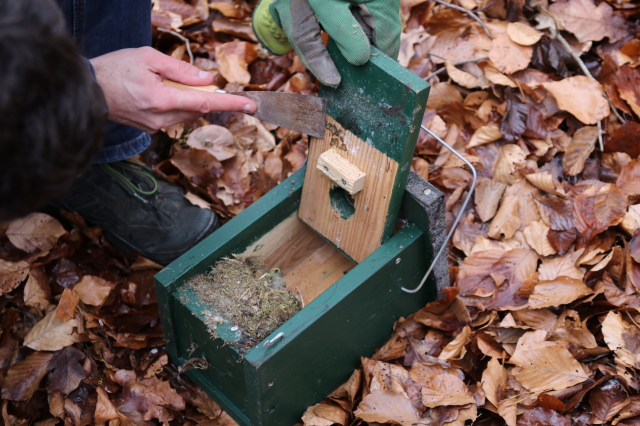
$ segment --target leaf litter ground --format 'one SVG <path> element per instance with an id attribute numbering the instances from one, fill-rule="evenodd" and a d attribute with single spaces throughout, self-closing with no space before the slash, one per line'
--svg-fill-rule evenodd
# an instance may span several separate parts
<path id="1" fill-rule="evenodd" d="M 401 0 L 403 32 L 399 62 L 432 85 L 423 124 L 462 153 L 478 169 L 479 187 L 449 248 L 451 287 L 440 300 L 397 322 L 387 343 L 372 350 L 347 382 L 301 416 L 305 426 L 384 424 L 450 426 L 469 424 L 522 426 L 610 424 L 633 426 L 640 424 L 640 391 L 638 353 L 640 338 L 640 160 L 640 39 L 638 2 L 605 0 L 512 1 L 502 0 Z M 170 363 L 166 354 L 152 278 L 160 268 L 147 260 L 117 253 L 103 240 L 101 229 L 88 227 L 76 214 L 64 213 L 58 220 L 38 214 L 0 226 L 0 408 L 5 425 L 167 424 L 229 426 L 236 423 Z M 190 202 L 231 219 L 305 163 L 308 138 L 238 113 L 213 113 L 197 121 L 172 126 L 154 137 L 154 145 L 138 157 L 166 179 L 186 187 Z M 249 24 L 254 1 L 158 0 L 152 14 L 154 28 L 169 29 L 190 40 L 195 66 L 215 74 L 215 84 L 227 90 L 272 90 L 304 94 L 316 93 L 318 85 L 293 53 L 275 58 L 259 46 Z M 460 211 L 472 177 L 466 166 L 425 133 L 420 135 L 411 168 L 445 192 L 448 224 Z M 190 60 L 183 39 L 165 31 L 154 31 L 154 46 L 178 59 Z M 190 360 L 191 368 L 205 368 L 203 360 Z"/>
<path id="2" fill-rule="evenodd" d="M 242 337 L 229 344 L 243 351 L 247 351 L 261 341 L 300 310 L 301 306 L 294 294 L 286 290 L 280 271 L 276 268 L 270 270 L 258 258 L 235 256 L 221 259 L 207 273 L 198 275 L 187 281 L 184 288 L 194 293 L 202 305 L 212 308 L 200 312 L 205 318 L 205 323 L 214 339 L 218 337 L 217 326 L 226 322 L 231 324 L 231 331 L 237 332 Z"/>

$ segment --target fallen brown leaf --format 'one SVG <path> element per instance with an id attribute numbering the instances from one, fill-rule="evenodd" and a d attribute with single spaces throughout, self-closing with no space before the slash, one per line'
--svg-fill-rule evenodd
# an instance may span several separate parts
<path id="1" fill-rule="evenodd" d="M 106 300 L 115 284 L 113 284 L 97 276 L 85 275 L 78 284 L 75 285 L 73 289 L 78 295 L 81 301 L 85 304 L 96 306 L 101 306 Z"/>
<path id="2" fill-rule="evenodd" d="M 403 426 L 410 426 L 418 422 L 419 417 L 416 409 L 412 406 L 411 401 L 402 395 L 388 390 L 376 390 L 365 396 L 353 414 L 357 417 L 365 421 L 369 422 L 388 423 L 399 424 Z"/>
<path id="3" fill-rule="evenodd" d="M 78 334 L 74 331 L 77 327 L 77 319 L 71 319 L 67 321 L 63 321 L 57 318 L 57 309 L 55 309 L 34 325 L 24 339 L 24 345 L 38 351 L 56 351 L 68 346 L 79 341 Z"/>
<path id="4" fill-rule="evenodd" d="M 473 404 L 474 400 L 467 387 L 461 379 L 455 375 L 451 374 L 440 374 L 429 382 L 426 386 L 422 388 L 422 401 L 425 406 L 431 408 L 442 406 L 456 406 L 469 404 Z"/>
<path id="5" fill-rule="evenodd" d="M 568 350 L 555 342 L 542 342 L 525 346 L 514 354 L 508 362 L 517 366 L 512 371 L 513 375 L 524 387 L 533 392 L 542 392 L 552 390 L 562 390 L 581 383 L 589 378 L 580 364 L 572 357 Z"/>
<path id="6" fill-rule="evenodd" d="M 498 70 L 506 74 L 510 74 L 527 68 L 532 58 L 533 50 L 530 46 L 524 46 L 513 42 L 506 31 L 494 39 L 489 54 L 489 58 Z"/>
<path id="7" fill-rule="evenodd" d="M 64 322 L 68 321 L 74 317 L 76 308 L 79 300 L 79 296 L 75 291 L 68 288 L 65 288 L 60 298 L 56 311 L 56 319 Z"/>
<path id="8" fill-rule="evenodd" d="M 528 306 L 532 309 L 538 309 L 566 304 L 570 303 L 582 297 L 594 293 L 582 280 L 565 276 L 561 276 L 551 281 L 540 281 L 535 287 L 530 297 Z"/>
<path id="9" fill-rule="evenodd" d="M 23 261 L 15 262 L 10 262 L 0 259 L 0 295 L 13 291 L 16 287 L 22 283 L 29 273 L 29 264 Z"/>
<path id="10" fill-rule="evenodd" d="M 565 29 L 575 35 L 577 39 L 581 42 L 602 40 L 604 37 L 608 37 L 611 43 L 615 43 L 627 34 L 626 27 L 626 22 L 624 18 L 613 11 L 612 7 L 606 3 L 601 3 L 596 7 L 594 3 L 587 0 L 563 0 L 554 3 L 548 8 L 561 19 Z"/>
<path id="11" fill-rule="evenodd" d="M 305 426 L 330 426 L 335 424 L 339 424 L 345 426 L 349 426 L 349 414 L 342 408 L 332 405 L 320 403 L 310 407 L 306 411 L 302 416 L 302 420 Z"/>
<path id="12" fill-rule="evenodd" d="M 563 158 L 563 168 L 566 173 L 571 176 L 574 176 L 582 172 L 584 168 L 585 162 L 593 151 L 598 137 L 598 128 L 593 126 L 586 126 L 577 130 L 566 148 L 565 156 Z"/>
<path id="13" fill-rule="evenodd" d="M 482 179 L 477 184 L 474 201 L 476 209 L 476 211 L 482 222 L 486 222 L 494 217 L 503 194 L 507 187 L 504 183 L 489 179 Z"/>
<path id="14" fill-rule="evenodd" d="M 15 220 L 7 228 L 6 234 L 10 241 L 18 248 L 27 252 L 35 252 L 36 250 L 44 252 L 51 250 L 61 236 L 67 233 L 62 226 L 57 220 L 50 216 L 42 213 L 33 213 L 24 218 Z"/>
<path id="15" fill-rule="evenodd" d="M 619 188 L 612 184 L 601 184 L 587 187 L 586 190 L 576 197 L 573 204 L 573 216 L 577 230 L 587 239 L 599 234 L 612 226 L 618 225 L 623 219 L 626 213 L 627 207 L 627 203 Z"/>
<path id="16" fill-rule="evenodd" d="M 631 368 L 640 368 L 640 329 L 634 324 L 632 324 L 622 319 L 621 313 L 609 312 L 602 323 L 602 332 L 607 345 L 625 365 Z"/>
<path id="17" fill-rule="evenodd" d="M 555 97 L 559 108 L 572 114 L 579 120 L 585 124 L 595 124 L 609 115 L 610 111 L 608 101 L 603 97 L 604 91 L 599 82 L 592 78 L 584 76 L 577 76 L 573 77 L 569 77 L 557 82 L 542 83 L 541 86 L 547 90 Z"/>
<path id="18" fill-rule="evenodd" d="M 12 366 L 8 369 L 7 374 L 2 387 L 2 398 L 10 400 L 19 401 L 28 400 L 38 388 L 41 380 L 46 375 L 49 370 L 49 365 L 51 360 L 55 354 L 43 352 L 34 352 L 22 361 Z"/>

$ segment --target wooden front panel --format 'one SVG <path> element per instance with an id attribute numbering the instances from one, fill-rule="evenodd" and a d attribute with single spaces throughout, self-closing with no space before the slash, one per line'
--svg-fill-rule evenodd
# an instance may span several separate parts
<path id="1" fill-rule="evenodd" d="M 360 262 L 380 247 L 389 210 L 390 199 L 398 170 L 398 163 L 342 127 L 337 121 L 328 116 L 324 139 L 312 138 L 310 145 L 307 167 L 298 217 L 355 261 Z M 335 190 L 344 191 L 316 167 L 320 155 L 330 149 L 334 149 L 366 174 L 364 189 L 347 199 L 355 211 L 345 211 L 335 199 L 341 194 Z"/>

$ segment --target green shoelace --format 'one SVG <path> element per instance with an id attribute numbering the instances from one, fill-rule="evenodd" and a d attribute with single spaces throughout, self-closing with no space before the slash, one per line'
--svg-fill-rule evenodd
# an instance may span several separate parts
<path id="1" fill-rule="evenodd" d="M 153 175 L 151 169 L 142 164 L 128 160 L 124 160 L 118 162 L 102 164 L 98 165 L 101 169 L 127 191 L 128 193 L 146 203 L 149 201 L 143 197 L 154 195 L 158 189 L 158 185 L 157 181 Z M 154 186 L 151 190 L 145 190 L 139 185 L 132 182 L 131 178 L 126 175 L 127 172 L 148 178 Z"/>

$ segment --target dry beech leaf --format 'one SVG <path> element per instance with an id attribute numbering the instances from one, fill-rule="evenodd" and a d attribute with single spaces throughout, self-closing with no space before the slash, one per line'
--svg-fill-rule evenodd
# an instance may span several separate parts
<path id="1" fill-rule="evenodd" d="M 2 398 L 10 400 L 19 401 L 28 400 L 38 388 L 41 380 L 49 370 L 49 364 L 55 353 L 35 352 L 28 356 L 22 361 L 15 364 L 8 369 L 2 388 Z"/>
<path id="2" fill-rule="evenodd" d="M 504 183 L 489 179 L 482 179 L 477 184 L 474 201 L 476 209 L 476 211 L 482 222 L 486 222 L 494 217 L 498 208 L 501 199 L 504 192 L 507 187 Z"/>
<path id="3" fill-rule="evenodd" d="M 557 253 L 556 252 L 549 242 L 547 235 L 550 229 L 549 227 L 539 220 L 540 221 L 533 221 L 523 229 L 526 241 L 540 256 L 549 256 Z"/>
<path id="4" fill-rule="evenodd" d="M 626 213 L 627 207 L 626 199 L 616 185 L 612 184 L 600 184 L 598 185 L 591 185 L 574 199 L 573 208 L 573 216 L 576 228 L 585 238 L 590 239 L 608 229 L 609 227 L 617 225 L 622 221 Z"/>
<path id="5" fill-rule="evenodd" d="M 531 46 L 537 43 L 544 34 L 536 30 L 530 26 L 526 24 L 518 22 L 511 22 L 507 24 L 507 33 L 512 41 L 520 45 L 525 46 Z"/>
<path id="6" fill-rule="evenodd" d="M 493 40 L 491 49 L 489 53 L 489 59 L 499 71 L 506 74 L 510 74 L 527 68 L 532 58 L 533 50 L 530 46 L 522 46 L 513 42 L 506 32 L 500 35 Z"/>
<path id="7" fill-rule="evenodd" d="M 462 96 L 456 87 L 447 82 L 440 82 L 434 84 L 431 88 L 427 102 L 427 107 L 437 111 L 449 105 L 454 102 L 463 102 Z"/>
<path id="8" fill-rule="evenodd" d="M 556 16 L 560 18 L 565 29 L 573 34 L 582 43 L 588 41 L 599 41 L 608 36 L 610 43 L 614 43 L 627 36 L 626 22 L 623 17 L 613 12 L 613 8 L 605 2 L 599 3 L 596 8 L 594 1 L 586 0 L 564 0 L 552 4 L 549 8 Z"/>
<path id="9" fill-rule="evenodd" d="M 508 376 L 507 371 L 496 358 L 492 357 L 482 375 L 482 385 L 487 398 L 498 410 L 498 414 L 504 419 L 508 426 L 516 426 L 517 404 L 514 400 L 507 399 Z"/>
<path id="10" fill-rule="evenodd" d="M 230 130 L 224 127 L 216 125 L 209 125 L 200 127 L 191 132 L 187 140 L 187 145 L 197 149 L 205 150 L 215 157 L 220 162 L 227 160 L 236 156 L 239 148 L 235 143 L 234 137 Z"/>
<path id="11" fill-rule="evenodd" d="M 619 188 L 624 196 L 630 201 L 636 201 L 640 196 L 640 159 L 635 159 L 624 166 L 621 171 L 616 181 L 616 184 Z"/>
<path id="12" fill-rule="evenodd" d="M 589 378 L 578 361 L 571 355 L 569 351 L 556 342 L 542 342 L 524 346 L 513 355 L 508 362 L 517 366 L 512 371 L 513 375 L 524 387 L 533 392 L 542 392 L 554 390 L 562 390 L 581 383 Z"/>
<path id="13" fill-rule="evenodd" d="M 488 62 L 483 65 L 480 65 L 482 68 L 486 78 L 492 83 L 496 85 L 500 85 L 515 88 L 519 86 L 509 77 L 505 75 L 499 71 Z"/>
<path id="14" fill-rule="evenodd" d="M 446 422 L 441 425 L 443 426 L 465 426 L 466 421 L 470 420 L 473 422 L 478 418 L 477 406 L 474 404 L 472 404 L 467 407 L 463 408 L 458 411 L 458 417 L 454 420 L 450 422 Z"/>
<path id="15" fill-rule="evenodd" d="M 620 224 L 623 229 L 629 234 L 632 235 L 640 226 L 640 204 L 636 205 L 630 205 L 627 212 L 624 217 L 622 222 Z"/>
<path id="16" fill-rule="evenodd" d="M 215 61 L 219 64 L 221 73 L 226 80 L 230 83 L 236 83 L 244 85 L 248 84 L 251 80 L 251 75 L 248 70 L 248 65 L 254 61 L 257 57 L 256 49 L 254 44 L 248 42 L 238 41 L 219 44 L 215 49 Z"/>
<path id="17" fill-rule="evenodd" d="M 585 162 L 593 151 L 598 137 L 598 128 L 593 126 L 586 126 L 577 130 L 567 147 L 563 159 L 563 168 L 566 173 L 571 176 L 575 176 L 583 171 Z"/>
<path id="18" fill-rule="evenodd" d="M 25 218 L 14 220 L 7 229 L 6 234 L 12 244 L 18 248 L 27 252 L 33 252 L 37 250 L 45 252 L 51 250 L 61 236 L 67 233 L 62 226 L 57 220 L 50 216 L 42 213 L 33 213 Z"/>
<path id="19" fill-rule="evenodd" d="M 139 408 L 140 413 L 143 414 L 143 420 L 149 421 L 155 418 L 165 417 L 165 422 L 173 418 L 167 410 L 162 406 L 169 406 L 178 411 L 185 409 L 185 401 L 170 385 L 168 381 L 161 380 L 157 377 L 145 378 L 142 379 L 138 378 L 135 371 L 122 369 L 117 371 L 114 375 L 114 381 L 123 387 L 122 393 L 120 399 L 123 401 L 135 401 Z M 118 408 L 123 411 L 122 405 Z"/>
<path id="20" fill-rule="evenodd" d="M 477 129 L 472 136 L 467 145 L 467 148 L 470 148 L 486 144 L 487 143 L 494 142 L 502 137 L 499 126 L 496 122 L 490 122 L 490 123 Z"/>
<path id="21" fill-rule="evenodd" d="M 554 181 L 552 176 L 549 172 L 545 171 L 542 172 L 532 173 L 525 176 L 528 182 L 537 188 L 546 192 L 564 197 L 566 197 L 566 193 L 562 187 L 558 182 Z"/>
<path id="22" fill-rule="evenodd" d="M 51 291 L 47 276 L 42 266 L 31 270 L 26 284 L 24 290 L 24 301 L 27 306 L 30 306 L 40 310 L 46 310 L 50 303 Z"/>
<path id="23" fill-rule="evenodd" d="M 520 227 L 522 222 L 518 214 L 519 206 L 519 198 L 515 196 L 505 196 L 503 199 L 499 209 L 492 221 L 487 234 L 490 237 L 496 239 L 510 239 Z"/>
<path id="24" fill-rule="evenodd" d="M 29 273 L 29 264 L 23 261 L 15 262 L 10 262 L 0 259 L 0 295 L 8 293 L 14 290 L 19 285 L 22 283 Z"/>
<path id="25" fill-rule="evenodd" d="M 409 399 L 402 395 L 389 390 L 376 390 L 365 396 L 353 414 L 357 417 L 367 422 L 388 423 L 399 424 L 403 426 L 411 426 L 418 422 L 419 415 Z"/>
<path id="26" fill-rule="evenodd" d="M 85 304 L 95 306 L 101 306 L 109 295 L 112 289 L 115 285 L 97 276 L 85 275 L 73 289 L 78 295 L 81 301 Z"/>
<path id="27" fill-rule="evenodd" d="M 438 359 L 445 361 L 449 361 L 451 359 L 458 359 L 463 357 L 466 352 L 465 347 L 470 341 L 472 332 L 469 326 L 465 326 L 461 333 L 452 341 L 443 348 L 442 351 L 438 357 Z"/>
<path id="28" fill-rule="evenodd" d="M 526 162 L 526 153 L 517 145 L 513 144 L 509 144 L 501 147 L 498 152 L 493 168 L 493 179 L 508 185 L 512 185 L 522 178 L 517 171 L 516 164 Z"/>
<path id="29" fill-rule="evenodd" d="M 115 408 L 113 404 L 109 399 L 107 392 L 101 387 L 96 387 L 97 395 L 97 403 L 96 405 L 94 421 L 96 425 L 105 425 L 109 420 L 116 419 L 122 416 L 120 412 Z"/>
<path id="30" fill-rule="evenodd" d="M 604 91 L 598 80 L 585 76 L 569 77 L 557 82 L 548 82 L 540 84 L 552 94 L 555 98 L 559 108 L 572 114 L 579 120 L 585 124 L 595 124 L 609 115 L 610 109 L 607 100 L 603 97 Z"/>
<path id="31" fill-rule="evenodd" d="M 62 321 L 67 321 L 74 317 L 75 311 L 79 301 L 79 296 L 73 289 L 65 288 L 60 298 L 56 311 L 56 318 Z"/>
<path id="32" fill-rule="evenodd" d="M 532 309 L 538 309 L 568 304 L 582 297 L 594 293 L 582 280 L 563 276 L 550 281 L 540 281 L 535 287 L 533 292 L 529 298 L 529 302 L 528 307 Z"/>
<path id="33" fill-rule="evenodd" d="M 471 74 L 465 71 L 463 71 L 457 68 L 451 63 L 449 61 L 445 62 L 445 67 L 450 78 L 457 84 L 466 88 L 472 89 L 478 87 L 480 84 L 479 80 Z"/>
<path id="34" fill-rule="evenodd" d="M 426 386 L 422 388 L 422 402 L 426 407 L 431 408 L 443 406 L 456 406 L 474 403 L 473 397 L 464 383 L 458 376 L 451 374 L 440 374 L 429 382 Z"/>
<path id="35" fill-rule="evenodd" d="M 67 321 L 61 321 L 56 317 L 57 309 L 47 314 L 42 320 L 35 324 L 24 339 L 24 345 L 37 351 L 56 351 L 75 343 L 79 341 L 78 335 L 74 330 L 77 326 L 77 319 L 71 319 Z"/>
<path id="36" fill-rule="evenodd" d="M 320 403 L 308 408 L 302 416 L 302 421 L 304 422 L 304 426 L 330 426 L 336 423 L 345 426 L 349 425 L 350 416 L 345 410 L 337 406 Z"/>
<path id="37" fill-rule="evenodd" d="M 607 345 L 625 365 L 631 368 L 636 369 L 640 368 L 640 329 L 635 325 L 623 320 L 621 314 L 616 312 L 609 312 L 602 323 L 602 332 Z"/>

